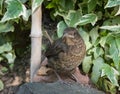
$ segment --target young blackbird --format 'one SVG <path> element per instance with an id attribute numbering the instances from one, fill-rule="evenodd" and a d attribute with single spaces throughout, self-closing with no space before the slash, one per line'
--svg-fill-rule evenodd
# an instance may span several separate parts
<path id="1" fill-rule="evenodd" d="M 47 49 L 45 54 L 48 59 L 48 67 L 52 68 L 56 74 L 59 79 L 61 77 L 57 75 L 61 74 L 70 75 L 74 77 L 76 81 L 78 79 L 72 75 L 75 71 L 76 68 L 80 65 L 82 61 L 85 56 L 86 52 L 86 47 L 84 42 L 82 38 L 79 34 L 77 30 L 76 29 L 72 27 L 69 27 L 65 29 L 63 33 L 63 36 L 51 44 Z"/>

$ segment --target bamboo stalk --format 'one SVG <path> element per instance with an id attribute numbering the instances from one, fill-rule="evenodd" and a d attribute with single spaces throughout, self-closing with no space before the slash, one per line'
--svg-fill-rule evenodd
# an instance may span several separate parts
<path id="1" fill-rule="evenodd" d="M 41 27 L 42 23 L 42 14 L 41 5 L 40 7 L 36 9 L 36 10 L 32 15 L 32 19 L 31 34 L 30 33 L 31 41 L 31 59 L 30 64 L 31 62 L 30 71 L 30 81 L 33 82 L 35 81 L 33 80 L 40 66 L 41 58 L 41 52 L 42 38 L 42 25 Z"/>

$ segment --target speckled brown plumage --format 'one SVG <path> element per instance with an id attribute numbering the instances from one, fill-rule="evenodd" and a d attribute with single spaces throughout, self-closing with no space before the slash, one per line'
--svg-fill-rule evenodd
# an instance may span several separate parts
<path id="1" fill-rule="evenodd" d="M 75 68 L 79 66 L 80 65 L 82 61 L 85 56 L 86 51 L 86 47 L 84 42 L 82 38 L 79 34 L 77 30 L 76 29 L 72 27 L 69 27 L 65 29 L 62 37 L 54 42 L 54 43 L 50 45 L 46 51 L 46 53 L 45 54 L 48 59 L 48 66 L 52 68 L 59 74 L 68 73 L 66 74 L 73 73 L 75 69 Z"/>

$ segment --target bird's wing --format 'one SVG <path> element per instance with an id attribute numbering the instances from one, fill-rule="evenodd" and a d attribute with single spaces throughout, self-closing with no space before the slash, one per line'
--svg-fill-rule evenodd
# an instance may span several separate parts
<path id="1" fill-rule="evenodd" d="M 45 54 L 47 57 L 56 56 L 61 52 L 63 52 L 67 51 L 67 45 L 61 40 L 63 39 L 59 39 L 57 40 L 52 44 L 48 47 Z"/>

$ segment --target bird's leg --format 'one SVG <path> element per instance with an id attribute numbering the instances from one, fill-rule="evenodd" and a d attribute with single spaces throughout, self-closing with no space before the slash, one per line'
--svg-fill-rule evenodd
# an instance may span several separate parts
<path id="1" fill-rule="evenodd" d="M 62 82 L 63 81 L 58 73 L 54 70 L 54 72 L 60 82 Z"/>
<path id="2" fill-rule="evenodd" d="M 84 84 L 87 84 L 85 85 L 89 84 L 89 78 L 86 74 L 85 76 L 81 74 L 79 68 L 77 66 L 75 69 L 75 73 L 70 75 L 72 75 L 72 79 L 73 77 L 76 81 L 76 82 Z"/>
<path id="3" fill-rule="evenodd" d="M 73 74 L 71 72 L 71 78 L 77 82 L 79 82 L 77 77 Z"/>
<path id="4" fill-rule="evenodd" d="M 58 73 L 54 70 L 54 72 L 56 75 L 59 81 L 63 84 L 70 85 L 71 87 L 70 83 L 67 82 L 62 79 Z"/>

